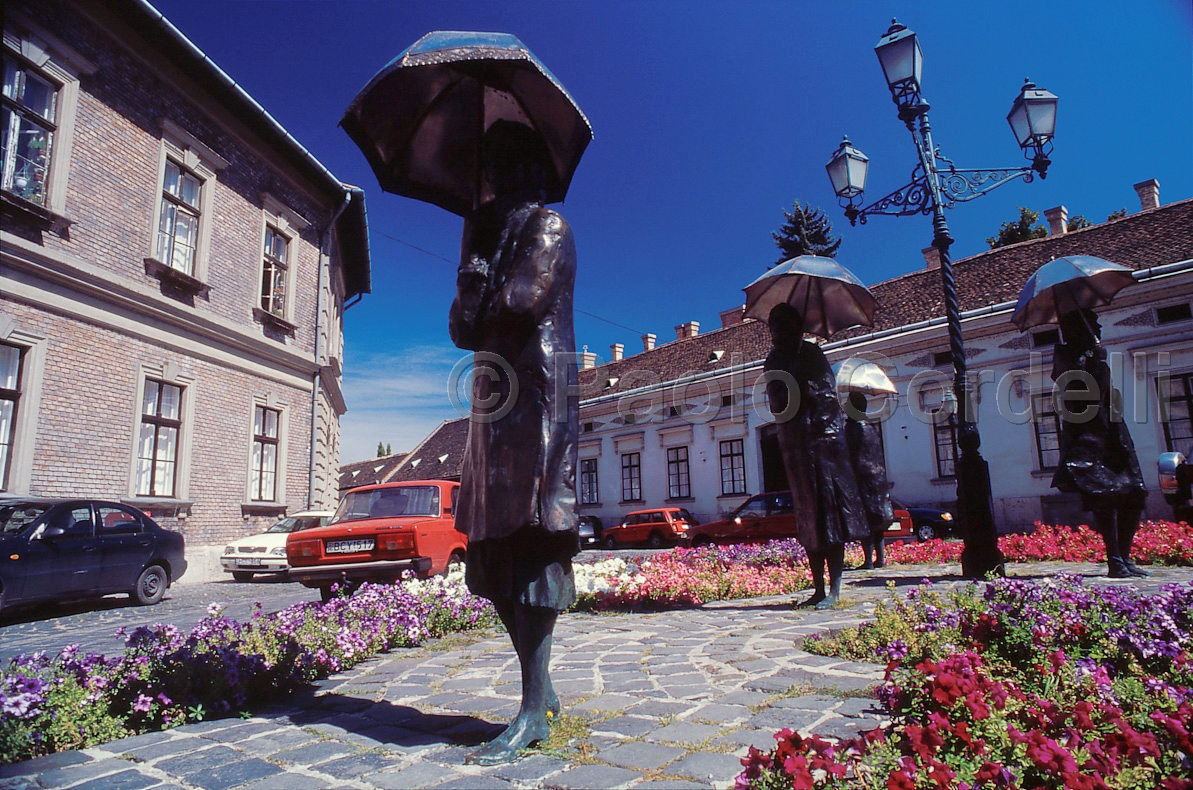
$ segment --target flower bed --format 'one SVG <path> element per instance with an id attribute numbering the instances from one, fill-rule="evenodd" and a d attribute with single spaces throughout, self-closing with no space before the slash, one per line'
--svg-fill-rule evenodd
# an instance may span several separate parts
<path id="1" fill-rule="evenodd" d="M 761 544 L 745 544 L 722 547 L 710 546 L 693 549 L 678 549 L 666 554 L 657 554 L 637 565 L 612 557 L 593 564 L 574 565 L 578 598 L 575 608 L 582 610 L 642 610 L 684 605 L 697 605 L 709 601 L 782 594 L 810 587 L 811 577 L 804 551 L 797 541 L 789 539 Z"/>
<path id="2" fill-rule="evenodd" d="M 1061 561 L 1066 562 L 1105 562 L 1104 544 L 1100 535 L 1084 524 L 1076 527 L 1045 525 L 1037 522 L 1032 533 L 1004 535 L 997 542 L 1007 562 Z M 1188 566 L 1193 564 L 1193 528 L 1186 522 L 1148 521 L 1141 525 L 1134 542 L 1132 558 L 1139 563 Z M 963 542 L 934 539 L 921 543 L 897 543 L 886 546 L 886 561 L 893 564 L 927 564 L 960 562 Z"/>
<path id="3" fill-rule="evenodd" d="M 78 655 L 77 646 L 69 646 L 52 658 L 41 652 L 13 659 L 0 675 L 0 765 L 65 749 L 80 748 L 135 734 L 248 710 L 287 693 L 308 682 L 352 666 L 381 651 L 395 647 L 410 647 L 446 633 L 486 627 L 498 622 L 490 604 L 465 591 L 461 575 L 393 585 L 364 585 L 350 597 L 298 604 L 271 615 L 262 614 L 259 603 L 248 623 L 225 618 L 215 604 L 187 636 L 171 625 L 143 626 L 124 636 L 125 648 L 122 656 Z"/>
<path id="4" fill-rule="evenodd" d="M 878 696 L 891 717 L 891 725 L 837 745 L 784 730 L 776 735 L 778 746 L 767 754 L 751 748 L 737 788 L 884 787 L 893 790 L 924 788 L 1193 788 L 1193 746 L 1187 724 L 1193 719 L 1193 659 L 1188 652 L 1193 630 L 1193 584 L 1165 586 L 1157 596 L 1142 596 L 1132 587 L 1086 588 L 1078 575 L 1038 583 L 1003 579 L 942 594 L 928 586 L 879 604 L 873 621 L 828 638 L 810 639 L 803 646 L 812 652 L 858 660 L 887 660 L 887 674 Z"/>

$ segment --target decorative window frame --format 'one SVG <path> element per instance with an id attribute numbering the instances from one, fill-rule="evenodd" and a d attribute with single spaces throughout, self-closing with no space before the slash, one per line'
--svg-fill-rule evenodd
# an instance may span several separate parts
<path id="1" fill-rule="evenodd" d="M 1033 428 L 1034 446 L 1036 453 L 1036 473 L 1053 473 L 1059 467 L 1060 448 L 1059 446 L 1062 428 L 1059 418 L 1054 409 L 1053 394 L 1052 390 L 1042 390 L 1028 394 L 1031 407 L 1031 420 Z M 1042 436 L 1053 435 L 1057 444 L 1056 448 L 1045 448 L 1041 442 Z M 1050 466 L 1045 463 L 1045 453 L 1056 453 L 1057 463 Z M 1054 427 L 1053 431 L 1040 430 L 1045 424 Z"/>
<path id="2" fill-rule="evenodd" d="M 244 498 L 241 504 L 242 515 L 264 515 L 285 513 L 287 506 L 287 489 L 286 485 L 289 453 L 289 437 L 290 407 L 288 403 L 279 402 L 272 391 L 265 394 L 253 394 L 250 399 L 247 421 L 247 431 L 248 439 L 245 459 Z M 253 500 L 253 471 L 254 415 L 257 407 L 263 407 L 278 412 L 278 424 L 277 459 L 274 497 L 273 501 Z"/>
<path id="3" fill-rule="evenodd" d="M 301 233 L 309 227 L 311 223 L 267 191 L 259 194 L 262 205 L 262 214 L 257 252 L 259 256 L 257 286 L 253 299 L 253 316 L 258 322 L 270 324 L 287 332 L 294 332 L 297 327 L 295 323 L 296 277 L 299 260 Z M 281 316 L 263 309 L 260 304 L 260 287 L 264 264 L 264 245 L 266 233 L 270 226 L 287 240 L 286 272 L 287 277 L 283 311 Z"/>
<path id="4" fill-rule="evenodd" d="M 169 118 L 159 117 L 157 121 L 161 132 L 161 142 L 157 167 L 157 179 L 149 237 L 150 241 L 148 256 L 144 260 L 147 273 L 191 292 L 206 294 L 210 287 L 208 283 L 208 264 L 212 227 L 214 223 L 214 196 L 217 174 L 228 166 L 228 162 L 199 140 Z M 200 180 L 199 219 L 193 270 L 193 274 L 188 274 L 172 267 L 158 257 L 158 239 L 166 165 L 168 158 Z"/>
<path id="5" fill-rule="evenodd" d="M 578 458 L 578 490 L 580 506 L 597 506 L 601 504 L 599 480 L 600 480 L 599 457 L 594 457 Z M 592 494 L 590 500 L 585 499 L 585 492 Z M 586 485 L 591 474 L 591 487 Z"/>
<path id="6" fill-rule="evenodd" d="M 150 508 L 155 516 L 181 517 L 187 515 L 194 502 L 190 500 L 191 448 L 193 444 L 197 377 L 182 372 L 177 362 L 168 361 L 160 364 L 140 364 L 137 373 L 137 385 L 131 412 L 126 494 L 122 501 L 143 509 Z M 146 382 L 153 379 L 181 387 L 180 410 L 181 415 L 176 458 L 174 497 L 148 497 L 137 494 L 138 443 L 142 419 L 141 411 Z"/>
<path id="7" fill-rule="evenodd" d="M 71 47 L 14 9 L 5 8 L 3 31 L 3 46 L 8 53 L 30 63 L 58 86 L 55 137 L 53 142 L 47 183 L 46 206 L 40 206 L 7 192 L 3 193 L 5 203 L 48 223 L 56 229 L 63 229 L 72 223 L 65 217 L 66 197 L 78 102 L 80 75 L 92 75 L 98 67 Z"/>
<path id="8" fill-rule="evenodd" d="M 0 339 L 9 344 L 22 347 L 24 351 L 21 397 L 14 428 L 6 494 L 30 494 L 30 489 L 46 358 L 49 342 L 47 338 L 17 328 L 15 321 L 7 314 L 0 312 Z"/>
<path id="9" fill-rule="evenodd" d="M 721 496 L 743 496 L 748 494 L 748 481 L 745 457 L 745 437 L 732 437 L 719 440 L 718 453 L 721 488 Z M 726 459 L 729 459 L 730 486 L 735 488 L 736 478 L 735 472 L 738 465 L 732 459 L 740 459 L 741 483 L 742 491 L 726 490 Z M 726 445 L 729 445 L 729 452 L 726 452 Z M 740 446 L 734 448 L 735 444 Z"/>

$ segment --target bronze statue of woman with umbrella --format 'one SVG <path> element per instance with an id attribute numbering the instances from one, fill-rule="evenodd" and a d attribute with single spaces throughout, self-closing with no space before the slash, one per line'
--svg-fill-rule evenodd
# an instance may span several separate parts
<path id="1" fill-rule="evenodd" d="M 1083 509 L 1092 513 L 1095 529 L 1103 536 L 1110 578 L 1150 576 L 1129 558 L 1146 499 L 1146 491 L 1133 442 L 1122 417 L 1121 393 L 1113 387 L 1094 307 L 1108 304 L 1119 290 L 1135 283 L 1130 268 L 1091 256 L 1070 256 L 1055 259 L 1041 266 L 1026 282 L 1011 320 L 1022 331 L 1041 324 L 1058 323 L 1063 341 L 1055 345 L 1052 376 L 1056 384 L 1060 421 L 1060 460 L 1051 485 L 1061 491 L 1080 494 Z"/>
<path id="2" fill-rule="evenodd" d="M 552 635 L 557 615 L 576 600 L 571 560 L 578 551 L 575 481 L 579 401 L 564 394 L 575 377 L 575 367 L 558 362 L 575 354 L 572 307 L 576 262 L 574 240 L 566 220 L 543 204 L 562 200 L 591 133 L 587 120 L 556 78 L 513 35 L 490 33 L 435 32 L 425 36 L 378 73 L 350 105 L 341 123 L 369 160 L 385 190 L 435 203 L 465 217 L 456 298 L 449 313 L 449 331 L 456 346 L 475 351 L 471 418 L 455 526 L 470 537 L 465 575 L 469 590 L 492 601 L 511 638 L 521 666 L 523 698 L 519 712 L 502 734 L 467 757 L 468 763 L 492 764 L 516 760 L 518 751 L 548 737 L 550 716 L 561 709 L 548 673 Z"/>
<path id="3" fill-rule="evenodd" d="M 837 379 L 820 347 L 804 338 L 805 331 L 826 339 L 837 331 L 860 324 L 872 325 L 877 302 L 859 279 L 833 259 L 814 256 L 798 256 L 775 267 L 746 287 L 746 316 L 768 321 L 773 347 L 764 364 L 770 411 L 775 415 L 779 445 L 791 491 L 797 526 L 797 537 L 809 556 L 815 594 L 802 605 L 829 608 L 838 602 L 844 562 L 844 543 L 871 537 L 860 498 L 846 438 L 846 422 L 837 395 Z M 823 575 L 827 563 L 829 584 L 827 592 Z"/>

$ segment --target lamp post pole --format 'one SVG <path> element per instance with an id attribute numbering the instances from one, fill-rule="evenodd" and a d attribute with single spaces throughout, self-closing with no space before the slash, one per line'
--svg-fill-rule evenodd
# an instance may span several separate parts
<path id="1" fill-rule="evenodd" d="M 1027 81 L 1007 118 L 1022 149 L 1033 159 L 1029 166 L 991 170 L 965 170 L 956 168 L 933 143 L 926 101 L 920 95 L 921 52 L 915 34 L 895 21 L 875 47 L 901 118 L 911 133 L 919 158 L 909 184 L 861 209 L 854 204 L 864 191 L 868 159 L 845 139 L 826 167 L 838 198 L 845 200 L 844 211 L 851 224 L 866 223 L 868 214 L 931 215 L 934 232 L 932 246 L 938 250 L 954 378 L 955 419 L 959 456 L 955 461 L 959 517 L 965 544 L 962 556 L 963 575 L 976 579 L 992 572 L 1003 574 L 1003 557 L 998 548 L 988 463 L 981 456 L 976 404 L 972 396 L 965 355 L 959 304 L 949 250 L 953 240 L 948 230 L 945 209 L 977 197 L 1018 177 L 1029 183 L 1036 173 L 1045 178 L 1051 150 L 1057 98 Z M 934 418 L 950 418 L 943 408 Z"/>

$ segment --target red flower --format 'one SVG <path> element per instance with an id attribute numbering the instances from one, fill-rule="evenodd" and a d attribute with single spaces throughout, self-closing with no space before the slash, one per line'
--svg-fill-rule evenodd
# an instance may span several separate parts
<path id="1" fill-rule="evenodd" d="M 887 790 L 915 790 L 915 782 L 913 776 L 906 773 L 906 769 L 901 769 L 890 773 L 887 779 L 886 786 Z"/>

